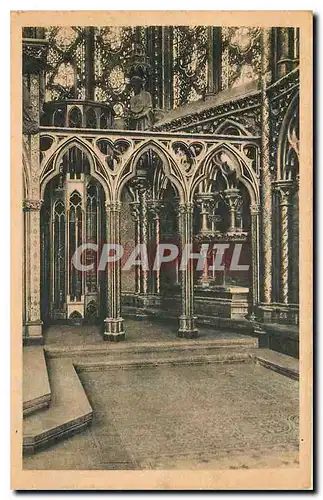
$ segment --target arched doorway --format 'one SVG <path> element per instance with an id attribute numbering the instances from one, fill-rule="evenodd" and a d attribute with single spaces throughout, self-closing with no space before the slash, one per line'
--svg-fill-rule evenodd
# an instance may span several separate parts
<path id="1" fill-rule="evenodd" d="M 104 274 L 98 271 L 98 261 L 100 253 L 88 248 L 82 254 L 82 265 L 88 265 L 92 264 L 92 268 L 86 271 L 79 270 L 72 264 L 72 258 L 77 248 L 86 243 L 96 244 L 99 250 L 105 240 L 105 228 L 106 224 L 104 208 L 105 196 L 103 188 L 99 182 L 91 175 L 90 162 L 87 153 L 74 145 L 69 148 L 62 157 L 58 174 L 50 179 L 44 190 L 44 201 L 41 214 L 42 280 L 42 317 L 45 324 L 59 321 L 77 323 L 96 323 L 103 319 L 105 311 L 105 279 Z"/>

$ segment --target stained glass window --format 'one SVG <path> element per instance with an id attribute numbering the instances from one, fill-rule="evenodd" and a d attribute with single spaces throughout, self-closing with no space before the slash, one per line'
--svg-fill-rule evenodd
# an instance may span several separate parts
<path id="1" fill-rule="evenodd" d="M 261 69 L 260 28 L 254 27 L 222 27 L 222 89 L 238 86 L 249 82 L 258 79 Z"/>
<path id="2" fill-rule="evenodd" d="M 174 26 L 173 31 L 174 36 L 173 49 L 174 60 L 173 75 L 174 101 L 174 107 L 202 98 L 206 91 L 207 81 L 207 27 L 203 26 L 185 26 L 179 27 Z"/>
<path id="3" fill-rule="evenodd" d="M 212 63 L 212 54 L 208 47 L 215 47 L 214 42 L 210 42 L 209 28 L 205 26 L 136 26 L 68 27 L 50 27 L 46 29 L 46 37 L 49 41 L 48 68 L 46 75 L 46 100 L 74 98 L 81 99 L 93 99 L 111 104 L 117 117 L 125 116 L 133 90 L 128 82 L 133 68 L 140 66 L 141 62 L 148 67 L 145 87 L 151 94 L 154 108 L 171 108 L 202 99 L 208 90 L 208 75 L 212 69 L 207 65 L 218 64 L 218 60 Z M 222 27 L 222 44 L 219 35 L 219 58 L 222 45 L 222 89 L 237 86 L 258 78 L 260 70 L 260 29 L 256 27 Z"/>
<path id="4" fill-rule="evenodd" d="M 46 74 L 46 101 L 70 98 L 85 99 L 85 28 L 65 26 L 63 27 L 50 27 L 46 29 L 46 37 L 49 42 L 49 47 L 47 63 L 48 63 Z"/>
<path id="5" fill-rule="evenodd" d="M 58 200 L 55 204 L 53 217 L 54 221 L 54 250 L 53 254 L 54 262 L 54 307 L 58 310 L 63 309 L 65 302 L 65 207 L 62 201 Z"/>
<path id="6" fill-rule="evenodd" d="M 94 66 L 95 92 L 95 100 L 102 101 L 113 105 L 116 116 L 123 116 L 125 108 L 128 107 L 131 94 L 131 89 L 128 80 L 128 67 L 135 41 L 135 28 L 129 27 L 96 27 L 94 37 L 94 51 L 95 55 Z"/>
<path id="7" fill-rule="evenodd" d="M 87 187 L 86 210 L 86 234 L 87 242 L 97 244 L 99 241 L 100 234 L 99 213 L 99 190 L 97 185 L 92 182 L 90 182 Z M 97 256 L 94 250 L 87 249 L 86 256 L 86 265 L 93 264 L 93 269 L 87 271 L 86 276 L 86 284 L 88 292 L 97 292 Z"/>
<path id="8" fill-rule="evenodd" d="M 69 262 L 72 262 L 72 258 L 77 248 L 82 244 L 83 230 L 83 222 L 82 199 L 80 195 L 76 190 L 70 195 L 69 206 Z M 78 270 L 72 263 L 70 266 L 69 287 L 70 301 L 81 301 L 82 291 L 83 293 L 82 280 L 82 272 Z"/>

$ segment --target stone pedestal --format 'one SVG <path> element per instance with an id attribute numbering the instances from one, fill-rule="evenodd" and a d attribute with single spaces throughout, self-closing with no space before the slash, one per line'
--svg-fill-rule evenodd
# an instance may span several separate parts
<path id="1" fill-rule="evenodd" d="M 125 339 L 124 322 L 123 318 L 119 317 L 121 318 L 106 318 L 104 321 L 104 340 L 114 341 L 118 341 L 123 340 Z"/>
<path id="2" fill-rule="evenodd" d="M 24 328 L 24 343 L 27 345 L 43 345 L 44 343 L 44 339 L 42 334 L 42 330 L 43 322 L 41 321 L 30 321 L 25 323 Z"/>
<path id="3" fill-rule="evenodd" d="M 179 324 L 178 337 L 185 338 L 194 338 L 198 337 L 198 331 L 196 327 L 195 328 L 195 323 L 196 317 L 192 316 L 185 315 L 181 315 L 179 318 Z"/>
<path id="4" fill-rule="evenodd" d="M 195 310 L 199 316 L 205 315 L 233 319 L 241 319 L 246 317 L 248 313 L 249 301 L 248 302 L 249 292 L 249 288 L 230 285 L 226 286 L 215 286 L 207 288 L 198 286 L 195 289 Z"/>
<path id="5" fill-rule="evenodd" d="M 259 318 L 263 323 L 272 322 L 272 315 L 273 311 L 271 306 L 269 306 L 261 304 L 261 305 L 258 306 L 257 314 Z"/>

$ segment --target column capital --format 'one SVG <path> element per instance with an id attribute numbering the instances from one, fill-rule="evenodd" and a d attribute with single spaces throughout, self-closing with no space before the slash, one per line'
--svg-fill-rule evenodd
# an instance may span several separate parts
<path id="1" fill-rule="evenodd" d="M 163 200 L 157 199 L 152 199 L 148 201 L 148 205 L 149 215 L 155 220 L 159 218 L 161 214 L 161 212 L 165 207 Z"/>
<path id="2" fill-rule="evenodd" d="M 280 200 L 280 206 L 287 206 L 291 204 L 291 196 L 296 189 L 297 187 L 295 181 L 289 180 L 283 180 L 279 181 L 274 182 L 274 190 L 279 194 Z"/>
<path id="3" fill-rule="evenodd" d="M 215 202 L 214 195 L 211 193 L 198 193 L 195 198 L 195 204 L 200 208 L 201 212 L 210 212 L 210 211 L 212 207 Z"/>
<path id="4" fill-rule="evenodd" d="M 242 203 L 242 197 L 238 188 L 230 188 L 223 191 L 224 196 L 224 200 L 229 208 L 236 209 L 237 209 L 240 203 Z"/>
<path id="5" fill-rule="evenodd" d="M 260 205 L 258 204 L 251 204 L 250 207 L 250 214 L 253 215 L 259 215 L 260 213 Z"/>
<path id="6" fill-rule="evenodd" d="M 41 207 L 43 203 L 43 200 L 42 200 L 27 199 L 23 200 L 23 209 L 26 211 L 40 211 Z"/>
<path id="7" fill-rule="evenodd" d="M 107 211 L 114 212 L 119 212 L 121 209 L 121 202 L 116 200 L 117 201 L 106 201 L 105 203 L 105 207 Z"/>
<path id="8" fill-rule="evenodd" d="M 188 213 L 193 214 L 194 207 L 194 203 L 192 202 L 185 202 L 183 203 L 179 203 L 177 207 L 178 213 L 179 215 L 188 214 Z"/>

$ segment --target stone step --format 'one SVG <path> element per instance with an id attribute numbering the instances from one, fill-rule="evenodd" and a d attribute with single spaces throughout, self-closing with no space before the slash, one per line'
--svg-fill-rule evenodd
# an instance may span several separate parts
<path id="1" fill-rule="evenodd" d="M 23 414 L 24 418 L 29 415 L 41 409 L 46 408 L 50 405 L 51 397 L 51 390 L 49 382 L 46 361 L 43 348 L 42 346 L 30 346 L 23 349 Z"/>
<path id="2" fill-rule="evenodd" d="M 129 342 L 111 343 L 103 342 L 100 344 L 73 346 L 65 346 L 49 345 L 45 347 L 46 355 L 50 358 L 60 358 L 64 357 L 75 358 L 87 356 L 96 356 L 101 355 L 116 359 L 129 358 L 138 355 L 146 354 L 150 356 L 156 353 L 167 353 L 167 357 L 170 353 L 177 353 L 181 356 L 183 353 L 192 354 L 205 354 L 205 355 L 224 350 L 246 350 L 258 347 L 258 338 L 247 336 L 232 336 L 227 337 L 224 335 L 219 337 L 211 339 L 210 338 L 193 340 L 177 339 L 173 341 L 135 342 Z"/>
<path id="3" fill-rule="evenodd" d="M 258 349 L 256 353 L 256 361 L 263 366 L 295 380 L 299 380 L 299 364 L 298 360 L 293 357 L 268 349 Z"/>
<path id="4" fill-rule="evenodd" d="M 227 351 L 216 354 L 198 354 L 192 355 L 191 352 L 173 353 L 173 355 L 163 353 L 147 355 L 144 357 L 140 356 L 130 359 L 112 359 L 106 356 L 97 356 L 93 358 L 85 356 L 74 361 L 77 372 L 90 371 L 98 371 L 119 368 L 127 369 L 151 366 L 165 366 L 201 364 L 220 363 L 249 363 L 254 362 L 255 355 L 252 349 L 243 351 Z"/>
<path id="5" fill-rule="evenodd" d="M 71 361 L 67 359 L 48 359 L 47 364 L 52 394 L 50 408 L 30 415 L 24 419 L 23 426 L 23 449 L 24 453 L 32 453 L 41 448 L 52 443 L 61 438 L 72 435 L 87 426 L 92 419 L 93 412 L 81 383 L 74 367 Z"/>

